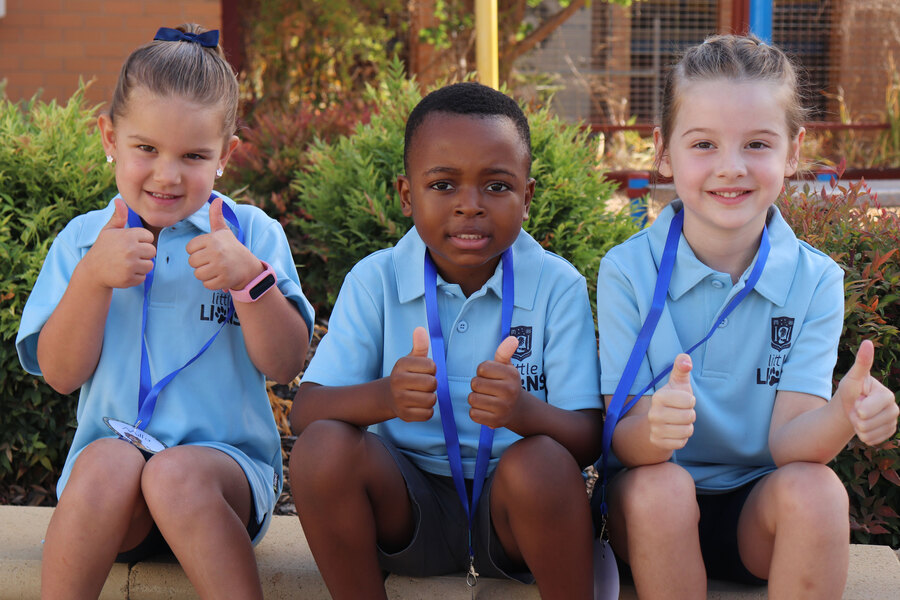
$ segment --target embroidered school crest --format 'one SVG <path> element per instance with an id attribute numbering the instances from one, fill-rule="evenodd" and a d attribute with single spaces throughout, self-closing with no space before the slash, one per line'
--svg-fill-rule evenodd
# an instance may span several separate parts
<path id="1" fill-rule="evenodd" d="M 781 351 L 790 347 L 793 327 L 794 322 L 794 318 L 788 317 L 775 317 L 771 319 L 771 346 L 777 351 Z"/>
<path id="2" fill-rule="evenodd" d="M 511 356 L 520 361 L 532 355 L 531 347 L 532 343 L 532 326 L 516 326 L 510 328 L 510 335 L 516 337 L 519 343 L 515 353 Z"/>

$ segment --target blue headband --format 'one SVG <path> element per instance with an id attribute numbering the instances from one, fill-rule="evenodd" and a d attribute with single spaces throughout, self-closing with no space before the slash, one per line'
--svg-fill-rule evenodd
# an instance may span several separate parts
<path id="1" fill-rule="evenodd" d="M 153 39 L 157 41 L 181 41 L 197 43 L 204 47 L 211 48 L 217 47 L 219 39 L 219 30 L 210 30 L 200 34 L 182 32 L 176 29 L 160 27 Z"/>

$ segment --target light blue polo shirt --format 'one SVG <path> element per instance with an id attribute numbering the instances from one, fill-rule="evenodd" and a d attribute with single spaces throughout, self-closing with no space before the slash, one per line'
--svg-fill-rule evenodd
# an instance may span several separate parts
<path id="1" fill-rule="evenodd" d="M 602 409 L 599 393 L 596 341 L 585 281 L 569 262 L 545 250 L 523 230 L 512 246 L 515 278 L 515 300 L 512 318 L 512 332 L 521 342 L 511 362 L 519 372 L 523 389 L 540 399 L 567 410 Z M 427 327 L 424 293 L 424 266 L 425 246 L 414 227 L 394 247 L 373 253 L 355 265 L 345 279 L 329 323 L 329 328 L 302 380 L 328 386 L 345 386 L 363 383 L 389 376 L 397 360 L 411 352 L 413 330 L 418 326 Z M 459 436 L 465 478 L 473 477 L 480 425 L 470 420 L 468 398 L 478 364 L 493 358 L 499 342 L 502 284 L 502 263 L 481 289 L 466 298 L 458 284 L 445 282 L 438 274 L 437 300 L 446 352 L 449 387 Z M 397 418 L 371 426 L 371 430 L 388 439 L 422 470 L 449 477 L 450 469 L 437 406 L 430 421 L 407 423 Z M 496 429 L 490 469 L 495 467 L 500 454 L 521 437 L 506 428 Z"/>
<path id="2" fill-rule="evenodd" d="M 704 345 L 693 352 L 691 382 L 696 401 L 694 432 L 684 449 L 677 451 L 672 460 L 689 470 L 699 491 L 714 492 L 736 488 L 776 468 L 768 448 L 768 432 L 777 391 L 796 391 L 829 399 L 844 311 L 843 271 L 824 253 L 797 239 L 776 208 L 772 206 L 768 225 L 771 247 L 769 257 L 758 284 Z M 640 328 L 649 311 L 668 228 L 675 212 L 670 204 L 652 225 L 612 250 L 601 261 L 598 278 L 598 317 L 600 328 L 601 391 L 608 396 L 613 394 Z M 699 261 L 682 234 L 665 308 L 630 393 L 635 394 L 684 351 L 703 338 L 727 302 L 743 288 L 752 265 L 733 286 L 728 273 L 717 272 Z M 665 386 L 666 377 L 656 387 Z"/>
<path id="3" fill-rule="evenodd" d="M 202 356 L 176 376 L 162 391 L 146 431 L 168 446 L 196 444 L 217 448 L 231 456 L 244 470 L 253 492 L 257 519 L 261 521 L 271 513 L 282 486 L 281 444 L 268 399 L 264 376 L 250 361 L 236 314 Z M 196 213 L 159 233 L 146 332 L 152 383 L 185 364 L 219 328 L 227 313 L 229 293 L 207 290 L 195 277 L 184 246 L 195 236 L 209 232 L 209 205 L 205 203 Z M 85 446 L 99 438 L 116 437 L 102 420 L 105 416 L 131 423 L 137 418 L 140 369 L 143 284 L 125 289 L 114 289 L 104 333 L 102 351 L 95 372 L 81 388 L 77 409 L 78 428 L 56 489 L 61 497 L 75 461 Z M 36 355 L 38 334 L 61 298 L 79 260 L 87 253 L 114 211 L 112 201 L 106 208 L 73 218 L 54 241 L 23 312 L 16 343 L 20 361 L 29 373 L 41 375 Z M 296 306 L 312 332 L 314 311 L 303 295 L 287 240 L 280 224 L 252 205 L 238 205 L 223 196 L 239 218 L 248 248 L 276 271 L 279 289 Z M 254 541 L 262 539 L 268 519 Z"/>

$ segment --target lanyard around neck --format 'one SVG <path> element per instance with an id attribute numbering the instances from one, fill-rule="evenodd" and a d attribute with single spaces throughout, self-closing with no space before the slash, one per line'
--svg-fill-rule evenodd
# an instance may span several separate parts
<path id="1" fill-rule="evenodd" d="M 449 391 L 445 352 L 436 295 L 437 285 L 437 271 L 433 261 L 426 249 L 424 263 L 424 284 L 426 311 L 433 358 L 436 366 L 437 393 L 442 427 L 448 454 L 453 482 L 467 516 L 469 524 L 469 545 L 470 559 L 474 554 L 471 540 L 474 515 L 487 472 L 495 430 L 485 425 L 481 426 L 479 443 L 477 451 L 471 503 L 468 496 L 463 475 L 459 438 Z M 499 336 L 500 342 L 510 334 L 512 313 L 514 301 L 514 277 L 512 249 L 507 249 L 502 255 L 502 281 L 501 320 Z"/>
<path id="2" fill-rule="evenodd" d="M 669 227 L 657 278 L 650 310 L 641 328 L 626 365 L 607 410 L 602 439 L 602 475 L 601 489 L 604 495 L 601 504 L 601 512 L 606 515 L 605 490 L 607 475 L 607 462 L 610 451 L 613 432 L 618 420 L 631 409 L 638 400 L 672 370 L 674 363 L 669 365 L 641 390 L 634 394 L 630 402 L 625 402 L 662 313 L 673 271 L 684 220 L 684 208 L 674 215 Z M 706 335 L 686 351 L 688 355 L 710 339 L 719 326 L 755 287 L 763 271 L 770 249 L 770 243 L 767 228 L 764 226 L 756 261 L 743 287 L 730 301 L 715 320 Z"/>
<path id="3" fill-rule="evenodd" d="M 234 303 L 229 298 L 229 310 L 222 324 L 196 354 L 183 365 L 162 378 L 154 385 L 151 380 L 149 364 L 149 358 L 145 335 L 148 317 L 149 300 L 155 269 L 155 258 L 153 258 L 153 267 L 145 277 L 143 296 L 141 332 L 141 351 L 140 382 L 138 400 L 138 414 L 135 426 L 142 430 L 146 428 L 152 417 L 159 394 L 168 383 L 185 368 L 191 364 L 205 352 L 232 317 L 234 313 Z M 234 212 L 228 204 L 223 201 L 222 205 L 223 215 L 228 222 L 236 228 L 236 237 L 243 245 L 244 241 L 243 231 Z M 144 227 L 140 216 L 129 208 L 128 213 L 128 227 Z M 217 195 L 211 194 L 207 202 L 211 204 Z"/>

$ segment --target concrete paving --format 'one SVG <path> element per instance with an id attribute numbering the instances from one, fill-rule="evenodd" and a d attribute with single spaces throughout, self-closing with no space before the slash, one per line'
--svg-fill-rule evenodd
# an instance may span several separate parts
<path id="1" fill-rule="evenodd" d="M 276 517 L 267 535 L 255 550 L 266 600 L 298 599 L 327 600 L 329 596 L 315 565 L 298 520 L 294 517 Z M 41 543 L 53 508 L 0 506 L 0 600 L 37 600 L 40 596 Z M 198 598 L 175 559 L 146 561 L 132 565 L 115 564 L 101 594 L 101 599 L 150 600 L 177 600 Z M 853 545 L 851 549 L 850 572 L 843 600 L 890 600 L 900 598 L 900 560 L 889 547 Z M 391 575 L 386 582 L 387 595 L 393 600 L 470 600 L 472 596 L 462 577 L 449 576 L 418 579 Z M 536 586 L 483 578 L 474 590 L 477 600 L 540 600 Z M 707 599 L 712 600 L 753 600 L 767 598 L 765 588 L 751 588 L 711 580 Z M 633 586 L 625 585 L 619 598 L 625 600 L 636 600 Z"/>

